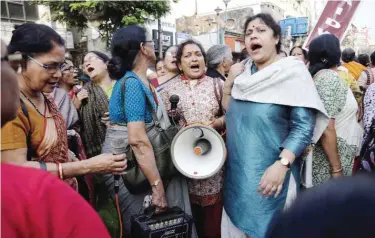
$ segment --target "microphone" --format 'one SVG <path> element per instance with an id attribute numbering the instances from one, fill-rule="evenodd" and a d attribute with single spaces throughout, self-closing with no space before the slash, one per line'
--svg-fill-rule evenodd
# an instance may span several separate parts
<path id="1" fill-rule="evenodd" d="M 180 100 L 178 95 L 172 95 L 169 100 L 171 104 L 171 110 L 175 110 L 177 109 L 177 105 L 179 101 Z"/>
<path id="2" fill-rule="evenodd" d="M 127 145 L 127 140 L 124 138 L 115 138 L 117 139 L 113 139 L 111 143 L 112 150 L 112 154 L 114 155 L 125 154 L 128 152 L 129 148 Z M 114 189 L 116 194 L 118 194 L 119 190 L 119 182 L 120 176 L 119 174 L 115 174 L 114 177 Z M 124 173 L 126 173 L 125 170 Z"/>
<path id="3" fill-rule="evenodd" d="M 169 100 L 171 104 L 171 116 L 174 123 L 176 123 L 176 119 L 178 122 L 178 120 L 179 119 L 175 118 L 176 114 L 177 105 L 179 101 L 180 100 L 178 95 L 172 95 Z"/>

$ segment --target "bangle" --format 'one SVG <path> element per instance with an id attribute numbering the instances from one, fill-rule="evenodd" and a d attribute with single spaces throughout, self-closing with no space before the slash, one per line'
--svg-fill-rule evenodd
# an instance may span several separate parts
<path id="1" fill-rule="evenodd" d="M 332 170 L 331 174 L 332 173 L 338 173 L 343 171 L 343 168 L 341 168 L 337 170 Z"/>
<path id="2" fill-rule="evenodd" d="M 157 180 L 150 185 L 152 186 L 156 186 L 161 182 L 160 178 L 159 180 Z"/>
<path id="3" fill-rule="evenodd" d="M 231 96 L 231 92 L 227 92 L 223 90 L 223 94 Z"/>
<path id="4" fill-rule="evenodd" d="M 63 173 L 62 164 L 60 163 L 58 163 L 59 175 L 59 177 L 62 181 L 63 179 Z"/>

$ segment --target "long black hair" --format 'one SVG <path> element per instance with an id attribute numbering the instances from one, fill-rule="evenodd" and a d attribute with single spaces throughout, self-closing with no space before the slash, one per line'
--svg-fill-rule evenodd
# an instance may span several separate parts
<path id="1" fill-rule="evenodd" d="M 114 34 L 112 38 L 111 45 L 111 49 L 112 59 L 109 60 L 108 66 L 108 70 L 111 78 L 115 79 L 119 79 L 123 77 L 127 71 L 129 71 L 133 68 L 134 62 L 139 51 L 141 43 L 146 41 L 146 31 L 142 28 L 138 26 L 129 26 L 118 29 Z"/>
<path id="2" fill-rule="evenodd" d="M 313 39 L 309 46 L 308 58 L 310 62 L 309 70 L 312 76 L 313 76 L 319 71 L 323 69 L 329 69 L 340 64 L 340 58 L 341 54 L 340 45 L 339 39 L 335 36 L 331 34 L 323 34 Z"/>

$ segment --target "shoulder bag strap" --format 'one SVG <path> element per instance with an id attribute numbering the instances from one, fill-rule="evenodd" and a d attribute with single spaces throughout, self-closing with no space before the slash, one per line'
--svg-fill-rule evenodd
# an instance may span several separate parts
<path id="1" fill-rule="evenodd" d="M 374 76 L 375 77 L 372 70 L 370 68 L 368 71 L 370 75 L 369 85 L 372 85 L 370 84 L 374 83 L 374 78 L 375 80 Z"/>
<path id="2" fill-rule="evenodd" d="M 127 126 L 126 116 L 125 109 L 125 86 L 126 88 L 125 84 L 126 78 L 121 82 L 121 107 L 122 113 L 124 117 L 125 126 Z"/>
<path id="3" fill-rule="evenodd" d="M 32 161 L 33 149 L 31 145 L 31 122 L 30 120 L 28 111 L 26 106 L 22 99 L 20 99 L 21 108 L 23 113 L 27 119 L 29 123 L 30 129 L 27 134 L 26 136 L 27 148 L 27 161 Z"/>
<path id="4" fill-rule="evenodd" d="M 364 70 L 365 74 L 366 72 L 367 78 L 367 84 L 365 85 L 370 85 L 371 81 L 371 76 L 369 70 Z"/>
<path id="5" fill-rule="evenodd" d="M 222 80 L 218 78 L 214 78 L 213 80 L 214 88 L 215 98 L 216 96 L 217 101 L 219 104 L 219 109 L 222 114 L 224 114 L 223 107 L 222 109 L 222 105 L 223 91 L 217 86 L 219 85 L 218 80 Z"/>
<path id="6" fill-rule="evenodd" d="M 134 78 L 138 80 L 136 77 L 131 76 L 124 79 L 121 84 L 121 99 L 122 109 L 121 109 L 124 116 L 125 124 L 126 126 L 127 124 L 126 120 L 125 105 L 125 81 L 130 78 Z M 152 105 L 152 103 L 147 95 L 145 93 L 146 101 L 148 109 L 149 110 L 151 111 L 153 120 L 155 125 L 158 126 L 160 125 L 160 123 L 157 117 L 157 114 L 155 110 Z"/>

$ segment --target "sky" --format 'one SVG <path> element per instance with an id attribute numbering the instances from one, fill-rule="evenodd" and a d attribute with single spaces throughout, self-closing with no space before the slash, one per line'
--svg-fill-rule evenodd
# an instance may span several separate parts
<path id="1" fill-rule="evenodd" d="M 375 9 L 375 0 L 362 0 L 353 18 L 353 24 L 360 28 L 364 27 L 368 27 L 370 30 L 370 36 L 374 42 L 375 40 L 375 17 L 374 13 Z M 178 4 L 173 4 L 173 9 L 172 13 L 175 18 L 183 16 L 192 16 L 195 12 L 195 0 L 179 0 Z M 198 0 L 198 14 L 214 12 L 214 10 L 218 5 L 221 9 L 225 9 L 225 5 L 222 0 Z M 231 0 L 228 5 L 228 8 L 232 8 L 249 5 L 258 1 L 256 0 Z M 315 1 L 313 0 L 306 0 L 309 1 Z"/>

